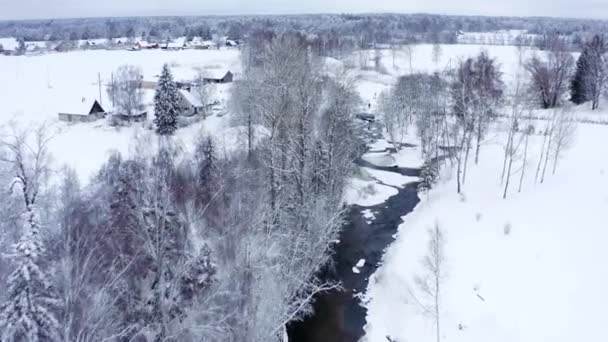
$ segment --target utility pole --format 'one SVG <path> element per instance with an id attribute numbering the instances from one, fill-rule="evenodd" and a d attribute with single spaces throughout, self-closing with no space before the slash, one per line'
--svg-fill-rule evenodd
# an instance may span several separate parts
<path id="1" fill-rule="evenodd" d="M 100 74 L 98 71 L 98 80 L 99 96 L 99 103 L 102 107 L 103 106 L 102 101 L 102 94 L 101 85 L 102 87 Z"/>

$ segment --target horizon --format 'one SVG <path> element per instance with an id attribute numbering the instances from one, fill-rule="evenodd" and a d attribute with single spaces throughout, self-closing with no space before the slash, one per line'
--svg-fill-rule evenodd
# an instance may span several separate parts
<path id="1" fill-rule="evenodd" d="M 467 0 L 457 3 L 445 3 L 440 0 L 428 0 L 424 3 L 408 3 L 412 0 L 378 0 L 372 3 L 366 0 L 338 0 L 328 3 L 322 0 L 310 0 L 304 3 L 292 3 L 279 0 L 226 0 L 219 4 L 196 0 L 176 0 L 168 4 L 160 0 L 155 0 L 145 3 L 133 0 L 108 0 L 103 3 L 83 4 L 83 0 L 24 0 L 16 4 L 11 0 L 0 0 L 0 21 L 21 21 L 44 20 L 113 18 L 146 17 L 265 16 L 280 16 L 356 14 L 366 15 L 377 14 L 389 14 L 410 15 L 421 14 L 451 16 L 514 17 L 531 18 L 555 18 L 608 21 L 608 4 L 595 0 L 581 0 L 576 5 L 567 0 L 541 0 L 531 3 L 526 0 L 514 0 L 509 3 L 500 1 Z"/>

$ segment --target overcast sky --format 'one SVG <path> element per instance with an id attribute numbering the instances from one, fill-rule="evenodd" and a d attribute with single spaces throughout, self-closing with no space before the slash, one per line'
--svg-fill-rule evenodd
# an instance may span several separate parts
<path id="1" fill-rule="evenodd" d="M 608 19 L 608 0 L 398 0 L 0 0 L 0 19 L 25 19 L 81 17 L 129 16 L 168 15 L 275 14 L 326 13 L 346 13 L 377 12 L 455 14 L 472 15 L 535 16 L 555 16 Z"/>

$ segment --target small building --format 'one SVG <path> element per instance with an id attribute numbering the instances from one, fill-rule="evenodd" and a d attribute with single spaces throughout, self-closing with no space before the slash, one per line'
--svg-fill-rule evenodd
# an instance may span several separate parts
<path id="1" fill-rule="evenodd" d="M 105 117 L 106 112 L 100 104 L 96 99 L 89 99 L 82 97 L 80 102 L 76 104 L 70 109 L 65 112 L 60 112 L 58 115 L 60 121 L 71 122 L 91 122 Z"/>
<path id="2" fill-rule="evenodd" d="M 214 70 L 207 70 L 208 74 L 204 76 L 204 82 L 209 83 L 213 83 L 220 84 L 229 83 L 233 82 L 234 75 L 230 71 Z"/>
<path id="3" fill-rule="evenodd" d="M 229 47 L 237 47 L 239 46 L 238 42 L 234 40 L 228 40 L 230 39 L 226 40 L 226 46 Z"/>
<path id="4" fill-rule="evenodd" d="M 197 96 L 191 92 L 187 90 L 179 90 L 180 98 L 180 102 L 182 109 L 182 114 L 186 116 L 192 116 L 200 113 L 205 106 Z"/>
<path id="5" fill-rule="evenodd" d="M 165 50 L 183 50 L 186 45 L 185 41 L 185 37 L 181 37 L 175 39 L 171 41 L 166 42 L 161 48 Z"/>
<path id="6" fill-rule="evenodd" d="M 151 43 L 147 41 L 143 40 L 141 40 L 136 43 L 134 47 L 136 49 L 155 49 L 159 47 L 160 46 L 156 43 Z"/>

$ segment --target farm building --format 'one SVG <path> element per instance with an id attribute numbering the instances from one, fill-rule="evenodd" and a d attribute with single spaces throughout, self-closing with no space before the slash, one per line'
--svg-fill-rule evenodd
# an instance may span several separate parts
<path id="1" fill-rule="evenodd" d="M 208 69 L 207 74 L 204 78 L 205 83 L 219 83 L 217 84 L 229 83 L 233 82 L 234 75 L 230 71 L 214 70 L 209 70 Z"/>
<path id="2" fill-rule="evenodd" d="M 73 105 L 73 107 L 66 111 L 58 114 L 59 120 L 67 122 L 91 122 L 105 117 L 106 113 L 104 109 L 96 99 L 87 99 L 83 97 L 80 102 Z"/>
<path id="3" fill-rule="evenodd" d="M 198 114 L 204 107 L 204 105 L 198 97 L 193 93 L 189 91 L 185 90 L 180 90 L 179 92 L 180 96 L 180 100 L 181 106 L 183 110 L 182 114 L 186 116 L 190 116 Z"/>
<path id="4" fill-rule="evenodd" d="M 181 37 L 173 40 L 174 41 L 169 41 L 164 44 L 163 44 L 161 48 L 165 50 L 179 50 L 184 49 L 185 45 L 186 45 L 185 41 L 185 37 Z"/>
<path id="5" fill-rule="evenodd" d="M 160 46 L 156 43 L 152 43 L 142 40 L 136 43 L 134 47 L 136 49 L 155 49 L 159 47 Z"/>

